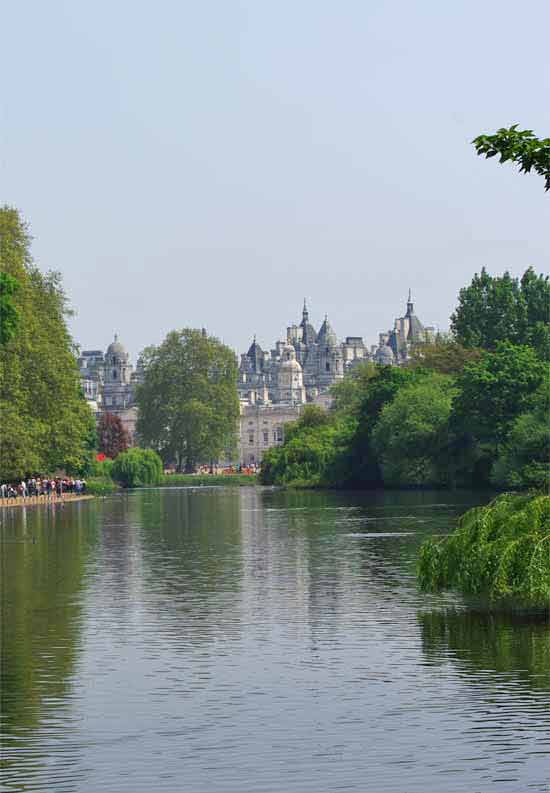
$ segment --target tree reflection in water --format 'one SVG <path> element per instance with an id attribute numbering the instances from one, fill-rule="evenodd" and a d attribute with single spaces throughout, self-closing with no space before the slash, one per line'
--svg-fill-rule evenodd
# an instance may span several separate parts
<path id="1" fill-rule="evenodd" d="M 550 690 L 550 624 L 546 613 L 527 615 L 520 613 L 464 609 L 449 609 L 441 611 L 418 614 L 423 651 L 428 662 L 433 665 L 444 664 L 450 660 L 462 671 L 469 674 L 487 671 L 508 675 L 534 689 Z"/>

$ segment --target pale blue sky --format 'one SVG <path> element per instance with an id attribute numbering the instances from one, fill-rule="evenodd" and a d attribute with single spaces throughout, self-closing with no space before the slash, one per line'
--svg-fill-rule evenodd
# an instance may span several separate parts
<path id="1" fill-rule="evenodd" d="M 3 7 L 0 201 L 18 206 L 33 227 L 35 257 L 42 268 L 60 269 L 77 315 L 71 325 L 75 337 L 85 348 L 106 347 L 116 329 L 133 355 L 177 326 L 205 326 L 240 352 L 255 333 L 266 348 L 299 316 L 304 295 L 316 325 L 327 311 L 338 336 L 363 335 L 369 344 L 402 313 L 409 285 L 421 319 L 446 328 L 458 291 L 484 264 L 492 271 L 550 270 L 550 199 L 539 176 L 518 176 L 513 168 L 477 158 L 469 142 L 478 133 L 516 122 L 550 136 L 550 59 L 548 55 L 549 1 L 533 0 L 521 10 L 516 2 L 498 1 L 265 0 L 178 2 L 19 0 Z"/>

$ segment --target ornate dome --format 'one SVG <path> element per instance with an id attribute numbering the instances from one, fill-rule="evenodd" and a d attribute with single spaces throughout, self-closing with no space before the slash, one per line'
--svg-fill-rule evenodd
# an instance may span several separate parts
<path id="1" fill-rule="evenodd" d="M 297 372 L 301 372 L 302 368 L 300 364 L 296 359 L 296 353 L 294 347 L 291 345 L 285 345 L 282 351 L 282 359 L 280 365 L 281 370 L 293 370 Z"/>
<path id="2" fill-rule="evenodd" d="M 106 356 L 112 356 L 114 355 L 119 356 L 123 356 L 127 354 L 127 352 L 123 345 L 118 341 L 118 335 L 115 333 L 114 340 L 108 347 L 106 352 Z"/>

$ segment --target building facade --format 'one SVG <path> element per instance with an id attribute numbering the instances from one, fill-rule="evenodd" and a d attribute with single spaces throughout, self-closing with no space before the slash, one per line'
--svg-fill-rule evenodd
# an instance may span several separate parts
<path id="1" fill-rule="evenodd" d="M 405 315 L 395 319 L 393 328 L 384 333 L 380 333 L 378 344 L 371 349 L 371 356 L 374 362 L 384 365 L 405 365 L 410 358 L 411 352 L 414 346 L 435 341 L 436 331 L 433 326 L 424 326 L 415 313 L 410 290 L 409 291 Z"/>
<path id="2" fill-rule="evenodd" d="M 347 337 L 345 342 L 339 342 L 327 316 L 317 332 L 310 322 L 308 309 L 304 300 L 301 323 L 287 327 L 285 340 L 277 341 L 270 351 L 262 349 L 255 338 L 247 353 L 241 355 L 238 386 L 240 399 L 247 404 L 287 404 L 302 405 L 308 402 L 314 402 L 322 394 L 326 393 L 333 384 L 343 379 L 346 370 L 352 363 L 369 358 L 368 350 L 360 336 Z"/>
<path id="3" fill-rule="evenodd" d="M 129 436 L 131 445 L 136 444 L 137 409 L 134 396 L 136 385 L 139 381 L 139 365 L 135 372 L 128 353 L 116 334 L 114 339 L 105 352 L 98 350 L 82 351 L 78 359 L 81 383 L 84 394 L 98 420 L 102 414 L 109 412 L 119 416 Z"/>

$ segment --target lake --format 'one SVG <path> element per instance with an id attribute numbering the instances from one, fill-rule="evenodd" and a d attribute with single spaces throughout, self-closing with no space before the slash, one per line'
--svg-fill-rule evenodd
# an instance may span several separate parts
<path id="1" fill-rule="evenodd" d="M 550 628 L 548 623 L 467 608 L 457 595 L 422 595 L 415 584 L 415 564 L 420 543 L 428 534 L 448 532 L 464 509 L 489 500 L 486 493 L 399 492 L 357 494 L 204 487 L 143 490 L 62 506 L 1 511 L 1 729 L 0 790 L 98 793 L 175 791 L 204 792 L 434 791 L 441 793 L 460 791 L 550 791 Z"/>

